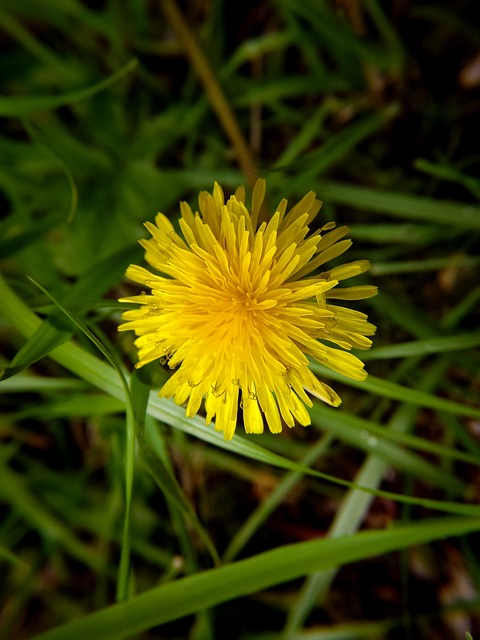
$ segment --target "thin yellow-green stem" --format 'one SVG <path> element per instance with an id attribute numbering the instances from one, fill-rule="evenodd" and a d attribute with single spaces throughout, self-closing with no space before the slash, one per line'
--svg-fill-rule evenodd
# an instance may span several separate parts
<path id="1" fill-rule="evenodd" d="M 252 189 L 258 177 L 252 155 L 228 101 L 225 96 L 206 57 L 197 42 L 190 28 L 173 0 L 163 0 L 162 5 L 167 18 L 178 36 L 191 63 L 196 71 L 224 131 L 235 149 L 241 169 L 244 174 L 249 185 Z"/>

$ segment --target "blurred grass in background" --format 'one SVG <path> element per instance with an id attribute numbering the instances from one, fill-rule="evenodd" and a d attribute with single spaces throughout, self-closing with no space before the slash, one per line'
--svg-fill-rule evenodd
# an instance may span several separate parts
<path id="1" fill-rule="evenodd" d="M 480 528 L 479 275 L 480 217 L 479 198 L 480 29 L 474 21 L 476 2 L 276 0 L 235 4 L 217 0 L 180 3 L 180 27 L 171 1 L 1 0 L 0 195 L 0 337 L 2 346 L 0 488 L 1 638 L 23 639 L 44 632 L 44 639 L 144 638 L 235 639 L 464 638 L 467 631 L 480 637 L 478 532 Z M 286 196 L 292 202 L 312 188 L 324 202 L 323 218 L 352 226 L 351 259 L 369 258 L 374 266 L 365 281 L 379 286 L 381 295 L 359 305 L 378 327 L 373 350 L 364 355 L 370 375 L 365 383 L 355 383 L 315 365 L 318 375 L 335 380 L 344 402 L 339 411 L 317 404 L 312 411 L 313 427 L 226 441 L 200 418 L 186 419 L 182 408 L 157 398 L 155 391 L 169 373 L 162 365 L 130 376 L 135 354 L 131 337 L 116 335 L 120 312 L 116 299 L 134 289 L 122 279 L 127 264 L 143 260 L 136 240 L 144 235 L 142 223 L 161 211 L 176 219 L 180 198 L 196 206 L 196 194 L 219 181 L 228 192 L 249 180 L 249 161 L 266 178 L 270 205 Z M 193 33 L 210 67 L 199 81 L 198 54 L 189 47 Z"/>

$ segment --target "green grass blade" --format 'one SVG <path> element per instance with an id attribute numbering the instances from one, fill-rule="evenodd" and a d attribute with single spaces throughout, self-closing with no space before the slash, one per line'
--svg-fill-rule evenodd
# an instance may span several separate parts
<path id="1" fill-rule="evenodd" d="M 430 520 L 417 524 L 394 528 L 384 531 L 369 531 L 339 538 L 314 540 L 281 547 L 223 567 L 202 572 L 150 590 L 133 598 L 127 602 L 111 606 L 36 636 L 36 640 L 83 640 L 87 637 L 91 640 L 112 640 L 131 635 L 245 595 L 251 594 L 314 572 L 340 566 L 370 557 L 452 536 L 460 536 L 480 530 L 480 519 L 447 518 Z"/>
<path id="2" fill-rule="evenodd" d="M 139 458 L 165 496 L 169 498 L 176 509 L 193 525 L 211 556 L 215 564 L 219 564 L 220 560 L 214 545 L 208 534 L 198 519 L 194 509 L 188 500 L 173 474 L 167 466 L 160 455 L 158 455 L 145 436 L 145 417 L 148 405 L 150 386 L 143 378 L 143 372 L 134 371 L 131 377 L 131 389 L 134 411 L 137 418 L 137 426 L 136 433 L 139 450 Z"/>
<path id="3" fill-rule="evenodd" d="M 98 83 L 82 89 L 58 95 L 22 97 L 0 97 L 0 116 L 4 116 L 17 118 L 28 114 L 34 111 L 43 110 L 55 109 L 61 106 L 73 104 L 82 100 L 86 99 L 99 92 L 107 88 L 135 69 L 137 65 L 137 59 L 132 59 L 126 64 L 111 75 Z"/>
<path id="4" fill-rule="evenodd" d="M 324 181 L 316 189 L 321 199 L 335 203 L 353 206 L 358 209 L 366 209 L 370 212 L 394 217 L 426 222 L 474 230 L 480 230 L 480 207 L 464 203 L 439 201 L 421 196 L 413 196 L 402 192 L 382 191 L 378 189 L 371 189 L 338 182 Z"/>
<path id="5" fill-rule="evenodd" d="M 429 408 L 436 410 L 463 416 L 475 418 L 480 418 L 480 409 L 438 397 L 428 393 L 414 389 L 370 375 L 363 381 L 354 381 L 315 362 L 311 364 L 312 370 L 322 378 L 326 378 L 343 383 L 366 392 L 381 396 L 386 398 Z"/>
<path id="6" fill-rule="evenodd" d="M 423 459 L 418 456 L 388 442 L 377 436 L 382 432 L 381 428 L 375 429 L 375 424 L 370 421 L 360 419 L 347 413 L 335 411 L 323 411 L 321 406 L 316 404 L 311 411 L 313 422 L 320 428 L 349 443 L 359 449 L 377 456 L 388 462 L 395 468 L 403 471 L 432 484 L 452 491 L 457 495 L 464 494 L 466 487 L 459 479 Z M 373 430 L 378 434 L 373 436 Z"/>
<path id="7" fill-rule="evenodd" d="M 316 603 L 324 601 L 331 583 L 337 573 L 336 568 L 328 571 L 317 572 L 308 577 L 299 593 L 297 600 L 290 609 L 284 633 L 284 640 L 291 640 L 295 637 L 295 633 L 304 622 L 310 611 Z M 341 504 L 328 531 L 328 537 L 336 537 L 352 534 L 359 528 L 373 500 L 373 496 L 357 490 L 349 490 Z M 365 461 L 355 478 L 355 482 L 359 485 L 373 489 L 379 486 L 387 470 L 387 465 L 384 460 L 378 458 L 374 455 L 370 455 Z M 387 434 L 405 437 L 414 424 L 417 408 L 410 405 L 401 405 L 395 412 L 388 425 L 382 429 Z M 444 371 L 445 365 L 440 361 L 435 361 L 421 381 L 422 390 L 433 390 L 438 384 Z"/>
<path id="8" fill-rule="evenodd" d="M 121 550 L 118 574 L 117 591 L 117 601 L 127 600 L 129 588 L 130 554 L 130 524 L 135 458 L 135 418 L 132 397 L 121 365 L 117 361 L 116 356 L 111 353 L 80 319 L 58 301 L 42 286 L 32 280 L 77 327 L 83 332 L 108 360 L 117 374 L 124 391 L 126 400 L 126 414 L 125 479 L 125 512 Z"/>
<path id="9" fill-rule="evenodd" d="M 412 356 L 423 356 L 454 351 L 459 351 L 474 348 L 480 346 L 480 333 L 474 331 L 473 333 L 450 336 L 443 336 L 418 340 L 399 344 L 375 347 L 368 351 L 362 352 L 361 357 L 363 361 L 379 359 L 383 359 L 402 358 Z"/>
<path id="10" fill-rule="evenodd" d="M 410 434 L 389 429 L 372 421 L 322 405 L 316 403 L 314 411 L 316 416 L 315 423 L 328 425 L 332 422 L 338 422 L 343 425 L 345 429 L 349 428 L 361 432 L 360 437 L 367 441 L 367 446 L 360 448 L 375 450 L 376 444 L 375 439 L 383 439 L 401 444 L 417 450 L 479 466 L 480 459 L 477 455 L 465 453 L 456 449 Z M 368 444 L 370 438 L 374 439 Z M 413 405 L 405 405 L 411 407 Z"/>

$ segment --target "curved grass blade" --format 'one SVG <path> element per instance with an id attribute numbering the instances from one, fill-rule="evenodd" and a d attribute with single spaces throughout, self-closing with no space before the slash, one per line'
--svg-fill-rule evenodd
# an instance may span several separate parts
<path id="1" fill-rule="evenodd" d="M 136 436 L 145 465 L 158 484 L 161 490 L 166 492 L 172 499 L 177 508 L 189 517 L 196 527 L 200 537 L 205 544 L 215 563 L 219 563 L 218 555 L 214 546 L 206 532 L 200 524 L 192 507 L 184 495 L 180 487 L 161 459 L 156 455 L 146 441 L 144 435 L 144 423 L 150 388 L 137 374 L 131 377 L 131 389 L 127 382 L 123 369 L 116 356 L 110 352 L 79 318 L 55 299 L 44 287 L 32 280 L 59 308 L 95 345 L 103 354 L 114 368 L 121 382 L 125 392 L 127 412 L 126 447 L 126 514 L 124 522 L 124 534 L 122 548 L 126 551 L 120 557 L 119 578 L 119 583 L 117 591 L 117 597 L 120 601 L 126 598 L 128 577 L 128 561 L 130 545 L 129 526 L 129 520 L 131 508 L 135 452 L 135 436 Z"/>
<path id="2" fill-rule="evenodd" d="M 0 97 L 0 116 L 5 116 L 17 118 L 39 110 L 48 110 L 75 103 L 90 97 L 108 87 L 135 69 L 138 63 L 137 59 L 132 59 L 126 64 L 111 75 L 99 82 L 88 87 L 74 91 L 58 95 L 42 96 L 20 97 Z"/>
<path id="3" fill-rule="evenodd" d="M 337 572 L 337 568 L 326 571 L 316 572 L 310 575 L 305 581 L 288 613 L 283 635 L 283 640 L 292 640 L 314 606 L 319 603 L 323 603 L 327 595 L 331 584 Z M 351 489 L 347 492 L 340 505 L 328 530 L 327 534 L 329 538 L 353 534 L 358 530 L 366 515 L 373 500 L 373 495 Z M 355 477 L 355 482 L 359 485 L 374 489 L 379 486 L 387 470 L 387 464 L 381 459 L 371 454 L 364 462 Z M 417 410 L 415 406 L 402 404 L 396 410 L 383 431 L 388 434 L 395 434 L 399 436 L 405 436 L 407 431 L 411 430 L 414 423 Z M 441 359 L 437 359 L 430 367 L 420 382 L 422 390 L 431 391 L 435 389 L 443 375 L 445 366 Z M 407 372 L 405 366 L 408 361 L 403 361 L 394 374 L 401 377 Z M 411 364 L 419 360 L 410 358 Z"/>
<path id="4" fill-rule="evenodd" d="M 23 125 L 33 143 L 38 147 L 54 158 L 61 168 L 66 178 L 71 194 L 71 200 L 70 209 L 67 218 L 67 222 L 70 223 L 73 221 L 78 205 L 78 192 L 76 184 L 71 171 L 63 159 L 50 147 L 46 143 L 42 141 L 40 135 L 25 117 L 23 120 Z"/>
<path id="5" fill-rule="evenodd" d="M 360 432 L 360 437 L 367 442 L 367 446 L 361 448 L 374 450 L 376 445 L 375 439 L 382 439 L 405 445 L 417 450 L 479 466 L 480 466 L 480 459 L 477 455 L 465 453 L 454 448 L 442 445 L 408 433 L 398 432 L 376 424 L 372 421 L 350 414 L 337 411 L 327 406 L 316 404 L 314 408 L 314 413 L 317 417 L 316 424 L 320 424 L 320 419 L 323 415 L 330 425 L 330 421 L 341 423 L 346 428 L 354 429 Z M 374 439 L 368 443 L 369 438 Z"/>
<path id="6" fill-rule="evenodd" d="M 377 456 L 388 462 L 394 467 L 432 484 L 451 491 L 456 495 L 465 495 L 466 485 L 455 476 L 447 473 L 433 464 L 416 455 L 388 442 L 382 437 L 375 436 L 370 428 L 376 426 L 370 421 L 361 419 L 343 412 L 328 411 L 324 412 L 321 405 L 315 404 L 311 411 L 313 422 L 322 429 L 351 444 L 359 449 Z M 378 427 L 377 434 L 381 433 L 382 429 Z M 383 431 L 388 431 L 384 427 Z"/>

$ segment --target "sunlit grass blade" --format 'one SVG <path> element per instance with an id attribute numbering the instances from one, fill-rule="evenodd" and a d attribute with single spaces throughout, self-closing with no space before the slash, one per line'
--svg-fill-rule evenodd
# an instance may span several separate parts
<path id="1" fill-rule="evenodd" d="M 0 394 L 30 392 L 61 393 L 83 389 L 85 388 L 86 384 L 82 379 L 65 378 L 43 377 L 25 372 L 14 377 L 0 381 Z"/>
<path id="2" fill-rule="evenodd" d="M 208 570 L 147 591 L 126 602 L 111 606 L 36 636 L 36 640 L 83 640 L 87 637 L 91 640 L 112 640 L 131 635 L 245 595 L 256 593 L 275 585 L 318 571 L 341 566 L 362 559 L 452 536 L 460 536 L 480 530 L 480 519 L 447 518 L 430 520 L 411 525 L 395 527 L 385 531 L 368 531 L 340 538 L 315 540 L 280 547 L 220 568 Z"/>

